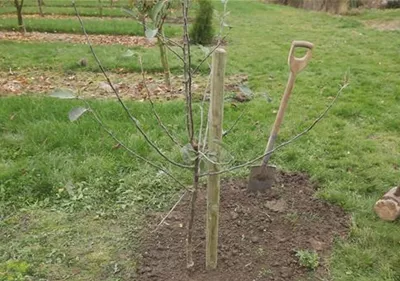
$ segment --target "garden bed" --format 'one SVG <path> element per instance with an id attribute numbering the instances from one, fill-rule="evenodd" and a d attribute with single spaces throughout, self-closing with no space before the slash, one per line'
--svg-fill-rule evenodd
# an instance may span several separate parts
<path id="1" fill-rule="evenodd" d="M 156 225 L 150 225 L 150 229 L 143 242 L 141 265 L 139 269 L 140 280 L 194 280 L 198 281 L 237 280 L 245 281 L 260 280 L 304 280 L 327 276 L 326 261 L 330 254 L 335 238 L 345 238 L 349 227 L 349 216 L 341 209 L 314 197 L 315 190 L 314 186 L 305 175 L 297 173 L 280 173 L 276 184 L 268 193 L 255 195 L 247 192 L 245 180 L 225 181 L 221 188 L 221 211 L 219 239 L 219 261 L 217 270 L 209 273 L 205 272 L 205 219 L 206 197 L 205 189 L 201 190 L 197 202 L 194 235 L 194 268 L 188 272 L 186 268 L 185 248 L 186 226 L 189 198 L 185 197 L 164 223 L 154 232 L 150 232 Z M 163 214 L 152 215 L 151 220 L 157 225 Z M 313 259 L 318 257 L 318 266 Z"/>

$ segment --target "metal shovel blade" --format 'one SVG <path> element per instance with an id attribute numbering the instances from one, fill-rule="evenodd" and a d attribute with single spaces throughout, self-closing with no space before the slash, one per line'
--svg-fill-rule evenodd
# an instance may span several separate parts
<path id="1" fill-rule="evenodd" d="M 254 192 L 265 192 L 272 187 L 276 180 L 276 166 L 266 166 L 260 165 L 262 166 L 252 166 L 251 169 L 249 179 L 248 190 Z"/>

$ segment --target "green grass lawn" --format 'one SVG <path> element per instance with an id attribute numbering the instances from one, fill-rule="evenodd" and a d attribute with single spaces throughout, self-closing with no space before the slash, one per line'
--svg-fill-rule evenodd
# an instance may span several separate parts
<path id="1" fill-rule="evenodd" d="M 143 32 L 143 28 L 138 22 L 132 19 L 107 20 L 98 18 L 92 18 L 88 19 L 85 19 L 85 26 L 89 34 L 103 34 L 126 35 L 133 35 L 144 36 Z M 80 25 L 76 18 L 66 19 L 29 18 L 24 20 L 25 26 L 27 31 L 31 31 L 55 33 L 82 33 Z M 0 30 L 18 30 L 17 22 L 15 18 L 0 18 Z M 181 29 L 179 26 L 166 24 L 165 29 L 165 36 L 172 37 L 179 35 Z"/>
<path id="2" fill-rule="evenodd" d="M 75 12 L 73 8 L 69 6 L 65 7 L 44 6 L 42 10 L 43 10 L 44 15 L 66 15 L 75 16 Z M 129 17 L 129 15 L 120 8 L 113 8 L 103 7 L 102 12 L 102 16 L 113 17 Z M 81 16 L 100 16 L 99 8 L 93 7 L 85 7 L 79 6 L 79 11 Z M 23 8 L 23 14 L 28 15 L 35 14 L 39 14 L 39 11 L 37 7 L 32 7 L 28 6 Z M 0 15 L 7 14 L 16 14 L 15 7 L 3 7 L 0 11 Z"/>
<path id="3" fill-rule="evenodd" d="M 6 71 L 10 69 L 25 71 L 34 68 L 37 70 L 50 70 L 70 72 L 73 71 L 94 71 L 98 73 L 99 69 L 87 46 L 77 44 L 57 43 L 19 42 L 3 41 L 0 44 L 0 69 Z M 104 66 L 107 70 L 115 71 L 122 68 L 128 72 L 140 72 L 140 66 L 137 56 L 127 58 L 123 56 L 129 49 L 141 56 L 143 60 L 144 69 L 149 72 L 160 72 L 162 69 L 159 57 L 159 51 L 158 47 L 149 48 L 121 46 L 122 45 L 112 45 L 108 46 L 96 46 L 95 50 Z M 173 73 L 180 73 L 180 60 L 171 54 L 170 56 L 170 68 Z M 194 58 L 193 63 L 199 63 L 205 54 L 198 48 L 194 48 L 193 51 Z M 88 58 L 88 65 L 84 67 L 79 66 L 78 61 L 82 58 Z M 200 70 L 204 71 L 208 68 L 205 64 Z M 175 51 L 179 51 L 175 46 Z M 15 55 L 20 53 L 20 57 Z"/>
<path id="4" fill-rule="evenodd" d="M 48 1 L 44 1 L 44 7 L 48 6 L 49 7 L 67 7 L 71 6 L 71 1 L 69 0 L 46 0 Z M 76 4 L 83 7 L 98 7 L 100 1 L 96 0 L 75 0 Z M 119 0 L 113 3 L 113 7 L 123 7 L 128 6 L 129 2 L 128 0 Z M 24 7 L 37 7 L 37 1 L 35 0 L 25 0 L 24 3 Z M 103 0 L 101 1 L 104 7 L 110 7 L 111 5 L 111 1 L 109 0 Z M 10 1 L 4 1 L 4 6 L 12 6 L 14 2 Z"/>
<path id="5" fill-rule="evenodd" d="M 262 153 L 288 75 L 287 54 L 292 40 L 308 40 L 316 44 L 314 56 L 308 68 L 298 78 L 278 142 L 286 140 L 308 126 L 329 103 L 345 73 L 349 74 L 351 84 L 326 118 L 304 137 L 273 156 L 272 161 L 284 170 L 307 172 L 319 186 L 317 195 L 345 208 L 354 218 L 348 241 L 337 241 L 329 263 L 332 280 L 349 281 L 396 281 L 400 279 L 398 224 L 382 222 L 372 213 L 373 204 L 385 191 L 399 183 L 400 99 L 400 57 L 398 52 L 400 32 L 379 31 L 363 26 L 364 15 L 341 17 L 254 2 L 233 1 L 229 3 L 231 31 L 229 36 L 227 74 L 248 73 L 250 87 L 258 93 L 267 92 L 274 100 L 269 104 L 261 93 L 250 103 L 232 107 L 229 102 L 225 106 L 225 128 L 229 127 L 245 107 L 248 112 L 233 132 L 223 141 L 238 161 Z M 0 226 L 0 273 L 32 275 L 33 280 L 62 278 L 69 275 L 74 280 L 134 280 L 136 236 L 142 224 L 140 214 L 145 210 L 166 210 L 180 188 L 157 170 L 131 157 L 121 149 L 113 149 L 115 144 L 87 115 L 75 123 L 68 122 L 67 113 L 78 102 L 39 97 L 6 97 L 0 100 Z M 2 69 L 14 62 L 22 68 L 34 67 L 52 47 L 59 50 L 60 57 L 53 61 L 56 70 L 69 68 L 71 53 L 88 56 L 87 47 L 45 43 L 4 43 L 0 44 L 0 57 L 5 58 Z M 114 101 L 92 101 L 93 105 L 116 134 L 139 153 L 161 163 L 154 151 L 141 138 Z M 129 102 L 129 107 L 155 142 L 176 161 L 181 161 L 180 152 L 160 131 L 146 103 Z M 185 143 L 184 103 L 175 101 L 156 104 L 161 116 L 176 135 Z M 97 47 L 110 69 L 114 63 L 107 57 L 118 56 L 123 47 Z M 190 174 L 164 164 L 184 182 L 190 184 Z M 249 173 L 245 169 L 226 176 L 243 177 Z M 32 50 L 24 52 L 25 62 L 18 58 L 23 50 Z M 53 63 L 49 60 L 43 60 L 43 68 Z M 115 229 L 115 240 L 108 232 Z M 150 50 L 136 49 L 146 55 Z M 400 15 L 397 9 L 391 16 Z M 196 113 L 196 124 L 201 121 Z M 374 11 L 376 19 L 380 12 Z"/>

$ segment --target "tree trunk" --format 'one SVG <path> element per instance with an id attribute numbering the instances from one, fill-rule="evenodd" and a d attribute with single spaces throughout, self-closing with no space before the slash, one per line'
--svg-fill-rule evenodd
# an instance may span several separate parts
<path id="1" fill-rule="evenodd" d="M 377 201 L 374 207 L 374 210 L 379 217 L 383 220 L 388 221 L 394 221 L 400 214 L 400 185 L 399 187 L 395 187 L 388 191 L 381 199 Z"/>
<path id="2" fill-rule="evenodd" d="M 103 17 L 103 9 L 101 0 L 98 0 L 99 8 L 99 16 L 102 17 Z"/>
<path id="3" fill-rule="evenodd" d="M 21 32 L 26 33 L 26 30 L 24 24 L 22 13 L 22 11 L 24 0 L 21 0 L 19 3 L 19 0 L 14 0 L 14 3 L 17 10 L 18 25 L 19 29 Z"/>
<path id="4" fill-rule="evenodd" d="M 43 4 L 42 0 L 38 0 L 38 3 L 39 13 L 41 17 L 45 17 L 44 16 L 42 8 L 42 4 Z"/>
<path id="5" fill-rule="evenodd" d="M 168 58 L 167 53 L 167 49 L 164 42 L 163 41 L 164 33 L 163 35 L 163 30 L 161 27 L 159 31 L 160 34 L 157 38 L 158 46 L 159 44 L 161 63 L 163 68 L 164 74 L 164 81 L 169 90 L 171 87 L 170 72 Z"/>
<path id="6" fill-rule="evenodd" d="M 144 14 L 140 14 L 141 19 L 140 20 L 142 23 L 143 30 L 143 34 L 145 35 L 146 29 L 146 16 Z"/>

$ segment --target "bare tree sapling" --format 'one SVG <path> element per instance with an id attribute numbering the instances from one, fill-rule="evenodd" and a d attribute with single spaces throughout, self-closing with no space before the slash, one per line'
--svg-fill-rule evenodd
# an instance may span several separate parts
<path id="1" fill-rule="evenodd" d="M 189 33 L 188 15 L 190 0 L 182 0 L 183 28 L 183 39 L 181 44 L 163 36 L 159 37 L 164 43 L 168 42 L 177 47 L 180 51 L 174 53 L 182 63 L 185 100 L 184 104 L 186 131 L 186 141 L 178 140 L 163 122 L 151 100 L 151 92 L 145 83 L 145 74 L 142 66 L 142 77 L 149 99 L 151 111 L 156 119 L 161 131 L 169 137 L 173 144 L 172 153 L 177 149 L 190 154 L 188 162 L 181 163 L 180 160 L 171 158 L 171 154 L 161 150 L 145 130 L 146 126 L 142 126 L 135 115 L 128 108 L 106 72 L 91 43 L 74 1 L 73 6 L 77 16 L 91 52 L 101 71 L 126 116 L 133 126 L 159 158 L 157 162 L 139 154 L 129 147 L 116 135 L 108 127 L 92 107 L 89 102 L 83 99 L 85 106 L 72 109 L 69 114 L 70 121 L 75 121 L 86 113 L 90 113 L 94 121 L 98 123 L 102 129 L 132 156 L 163 172 L 185 191 L 178 201 L 163 219 L 156 229 L 158 229 L 188 191 L 191 193 L 186 227 L 187 227 L 186 247 L 187 257 L 187 268 L 193 268 L 193 229 L 196 206 L 196 201 L 201 177 L 208 177 L 209 187 L 215 186 L 215 194 L 210 194 L 208 205 L 208 214 L 212 214 L 212 219 L 207 222 L 212 231 L 207 243 L 206 257 L 208 269 L 215 269 L 217 265 L 217 252 L 218 242 L 216 238 L 218 234 L 219 198 L 219 175 L 239 169 L 248 167 L 263 158 L 290 144 L 308 132 L 325 117 L 329 109 L 333 106 L 348 83 L 346 79 L 334 98 L 328 106 L 310 126 L 292 138 L 276 146 L 273 150 L 259 155 L 249 160 L 241 161 L 234 158 L 224 163 L 220 158 L 219 151 L 222 138 L 227 135 L 222 133 L 223 95 L 223 65 L 225 65 L 225 51 L 218 48 L 218 45 L 209 52 L 199 64 L 203 63 L 213 54 L 211 87 L 213 92 L 220 92 L 211 103 L 211 109 L 205 110 L 205 95 L 201 104 L 195 104 L 192 98 L 192 80 L 200 65 L 192 68 L 192 58 Z M 189 188 L 169 169 L 174 166 L 189 171 L 192 175 L 192 181 Z M 50 96 L 64 99 L 77 98 L 73 91 L 56 90 Z M 195 127 L 193 106 L 200 106 L 201 112 L 199 117 L 200 125 Z M 243 115 L 241 114 L 232 126 L 235 126 Z M 208 163 L 203 171 L 202 162 Z M 204 116 L 208 117 L 207 122 L 203 122 Z M 158 27 L 154 36 L 159 33 Z M 139 57 L 141 67 L 143 62 Z M 232 132 L 232 127 L 227 131 Z"/>

